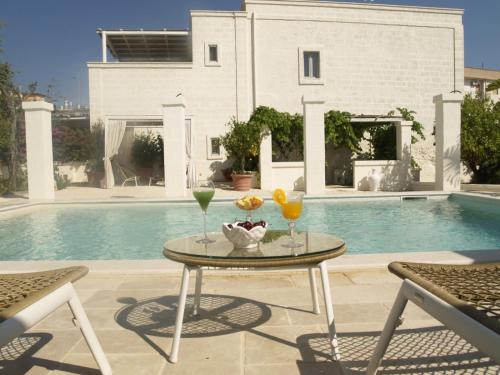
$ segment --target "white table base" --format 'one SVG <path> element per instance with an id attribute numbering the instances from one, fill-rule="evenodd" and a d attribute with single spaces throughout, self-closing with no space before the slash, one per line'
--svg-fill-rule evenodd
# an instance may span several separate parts
<path id="1" fill-rule="evenodd" d="M 334 361 L 340 361 L 340 355 L 336 332 L 329 280 L 326 263 L 326 260 L 318 264 L 290 267 L 279 267 L 280 270 L 291 269 L 308 269 L 313 309 L 314 314 L 320 314 L 316 281 L 314 272 L 315 268 L 319 268 L 320 272 L 329 334 L 329 340 L 331 345 L 332 357 Z M 203 270 L 202 266 L 192 266 L 184 265 L 178 303 L 175 328 L 169 361 L 173 363 L 177 362 L 185 308 L 189 283 L 189 275 L 191 271 L 196 271 L 195 295 L 194 298 L 193 315 L 197 315 L 200 307 Z M 269 270 L 269 268 L 263 268 L 260 270 Z M 252 272 L 257 269 L 251 268 Z M 245 268 L 240 269 L 245 271 Z"/>

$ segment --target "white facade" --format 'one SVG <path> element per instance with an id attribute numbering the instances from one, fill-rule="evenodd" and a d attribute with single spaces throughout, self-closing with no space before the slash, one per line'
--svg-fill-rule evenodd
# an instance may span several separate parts
<path id="1" fill-rule="evenodd" d="M 411 147 L 411 152 L 422 168 L 421 181 L 435 181 L 435 150 L 432 134 L 435 118 L 434 96 L 464 88 L 464 59 L 462 10 L 312 1 L 245 0 L 242 11 L 230 12 L 191 11 L 191 28 L 192 62 L 88 62 L 89 75 L 91 123 L 100 120 L 126 119 L 131 120 L 162 119 L 162 103 L 182 92 L 186 102 L 186 113 L 194 119 L 194 158 L 198 175 L 211 176 L 224 160 L 209 155 L 207 138 L 219 136 L 226 131 L 225 124 L 233 117 L 246 121 L 255 107 L 265 105 L 293 113 L 302 111 L 302 97 L 311 95 L 323 98 L 325 111 L 336 109 L 359 114 L 384 114 L 400 106 L 417 111 L 417 120 L 424 124 L 427 140 Z M 320 79 L 304 77 L 304 51 L 319 52 Z M 210 48 L 215 44 L 218 50 L 218 63 L 210 62 Z"/>

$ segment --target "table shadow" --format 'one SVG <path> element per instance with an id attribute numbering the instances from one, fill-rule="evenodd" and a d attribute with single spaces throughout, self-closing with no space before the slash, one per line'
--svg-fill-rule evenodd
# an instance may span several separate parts
<path id="1" fill-rule="evenodd" d="M 244 298 L 224 295 L 206 294 L 201 296 L 199 315 L 193 316 L 193 296 L 188 296 L 186 306 L 182 330 L 182 338 L 219 336 L 242 331 L 249 331 L 269 320 L 272 314 L 270 308 L 266 305 L 257 301 Z M 165 352 L 149 338 L 149 336 L 166 337 L 172 337 L 174 333 L 178 296 L 161 296 L 152 298 L 139 300 L 132 298 L 120 298 L 118 301 L 127 305 L 115 313 L 115 321 L 124 328 L 136 333 L 162 356 L 168 358 Z"/>

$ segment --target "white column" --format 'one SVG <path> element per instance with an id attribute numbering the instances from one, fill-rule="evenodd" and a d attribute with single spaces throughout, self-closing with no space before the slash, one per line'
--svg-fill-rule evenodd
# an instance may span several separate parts
<path id="1" fill-rule="evenodd" d="M 102 62 L 105 63 L 107 62 L 107 36 L 105 31 L 103 31 L 101 32 L 102 44 Z"/>
<path id="2" fill-rule="evenodd" d="M 406 163 L 411 163 L 411 159 L 412 129 L 413 121 L 400 121 L 395 123 L 397 140 L 396 138 L 397 148 L 397 159 Z"/>
<path id="3" fill-rule="evenodd" d="M 270 190 L 274 189 L 272 175 L 272 139 L 271 134 L 262 140 L 260 147 L 259 163 L 261 186 L 261 190 Z"/>
<path id="4" fill-rule="evenodd" d="M 313 96 L 307 96 L 305 95 L 302 100 L 303 104 L 304 124 L 304 168 L 305 190 L 306 194 L 324 194 L 325 190 L 325 148 L 324 125 L 324 100 L 318 98 Z"/>
<path id="5" fill-rule="evenodd" d="M 183 96 L 179 96 L 171 99 L 167 103 L 163 104 L 163 121 L 164 133 L 163 137 L 164 147 L 165 192 L 167 197 L 179 197 L 186 196 L 187 191 L 186 186 L 186 161 L 185 138 L 185 110 L 186 104 Z"/>
<path id="6" fill-rule="evenodd" d="M 40 200 L 50 200 L 55 198 L 54 185 L 53 155 L 52 142 L 52 132 L 51 113 L 54 108 L 52 104 L 42 101 L 35 101 L 33 102 L 23 102 L 22 107 L 25 113 L 27 164 L 29 199 Z"/>
<path id="7" fill-rule="evenodd" d="M 436 108 L 436 128 L 435 132 L 436 154 L 436 190 L 451 191 L 459 191 L 460 187 L 461 171 L 460 167 L 461 151 L 460 145 L 461 129 L 461 103 L 463 98 L 462 94 L 456 93 L 440 94 L 434 97 L 434 101 Z"/>

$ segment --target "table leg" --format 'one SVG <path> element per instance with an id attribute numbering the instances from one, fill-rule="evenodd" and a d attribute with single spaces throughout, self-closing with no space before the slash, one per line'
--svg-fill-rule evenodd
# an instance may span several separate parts
<path id="1" fill-rule="evenodd" d="M 200 306 L 201 297 L 202 279 L 203 275 L 203 271 L 201 267 L 198 267 L 196 271 L 196 276 L 195 293 L 193 310 L 193 314 L 194 316 L 198 315 Z"/>
<path id="2" fill-rule="evenodd" d="M 321 276 L 323 293 L 324 297 L 328 328 L 329 332 L 329 337 L 331 345 L 332 352 L 332 356 L 334 361 L 340 361 L 340 351 L 339 351 L 334 318 L 332 302 L 331 297 L 331 290 L 330 290 L 328 274 L 326 263 L 327 262 L 323 261 L 319 265 Z"/>
<path id="3" fill-rule="evenodd" d="M 176 364 L 178 357 L 178 353 L 183 321 L 189 282 L 189 276 L 190 270 L 188 266 L 184 265 L 182 276 L 182 280 L 178 302 L 177 313 L 176 317 L 175 330 L 173 339 L 172 343 L 171 352 L 169 357 L 169 361 Z"/>
<path id="4" fill-rule="evenodd" d="M 316 279 L 314 269 L 315 268 L 309 267 L 308 270 L 311 293 L 313 308 L 313 312 L 316 314 L 320 314 L 320 310 L 319 306 L 317 288 Z"/>

